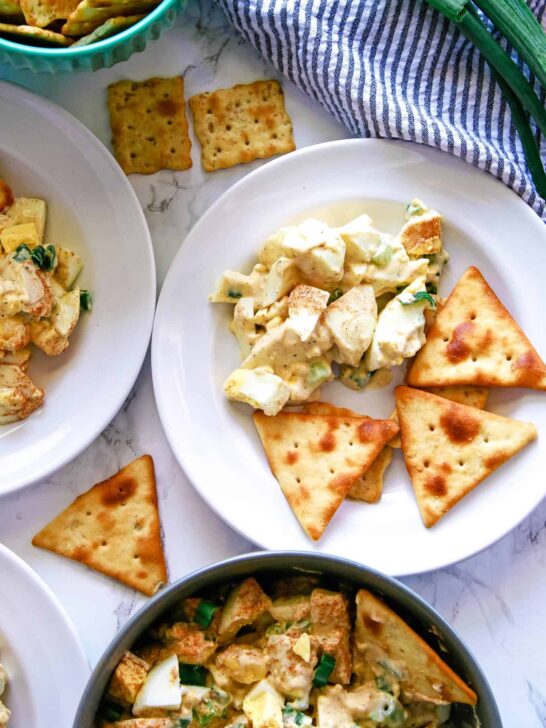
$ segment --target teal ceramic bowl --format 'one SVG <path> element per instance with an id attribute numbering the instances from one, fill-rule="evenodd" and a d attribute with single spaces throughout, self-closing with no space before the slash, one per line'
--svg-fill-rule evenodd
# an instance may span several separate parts
<path id="1" fill-rule="evenodd" d="M 157 39 L 166 30 L 172 27 L 176 17 L 186 9 L 187 0 L 163 0 L 160 4 L 135 25 L 115 35 L 87 46 L 72 48 L 58 48 L 35 46 L 0 38 L 0 63 L 6 63 L 17 69 L 29 69 L 37 73 L 45 72 L 52 73 L 83 71 L 93 71 L 103 68 L 108 68 L 119 62 L 127 60 L 133 53 L 143 51 L 149 41 Z"/>

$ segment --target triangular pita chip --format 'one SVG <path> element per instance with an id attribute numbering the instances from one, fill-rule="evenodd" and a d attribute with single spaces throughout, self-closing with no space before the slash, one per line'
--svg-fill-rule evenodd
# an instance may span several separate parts
<path id="1" fill-rule="evenodd" d="M 355 630 L 357 651 L 371 666 L 375 674 L 379 677 L 384 670 L 385 663 L 393 665 L 404 664 L 403 677 L 399 680 L 402 696 L 407 702 L 419 701 L 431 702 L 438 704 L 456 702 L 476 705 L 477 696 L 419 635 L 412 630 L 406 622 L 381 601 L 365 589 L 360 589 L 356 597 L 356 611 Z"/>
<path id="2" fill-rule="evenodd" d="M 32 539 L 33 545 L 46 549 L 80 562 L 150 596 L 167 580 L 166 565 L 162 547 L 153 461 L 149 455 L 144 455 L 131 463 L 109 479 L 99 483 L 81 495 Z"/>
<path id="3" fill-rule="evenodd" d="M 451 401 L 417 389 L 400 386 L 395 391 L 404 457 L 424 524 L 428 527 L 432 526 L 458 502 L 496 469 L 536 437 L 536 427 L 532 424 L 518 421 Z"/>
<path id="4" fill-rule="evenodd" d="M 382 495 L 384 474 L 392 459 L 392 450 L 389 443 L 379 453 L 367 469 L 355 482 L 348 494 L 348 498 L 369 503 L 375 503 L 379 501 Z M 367 418 L 365 415 L 360 415 L 350 409 L 337 407 L 329 403 L 321 402 L 313 402 L 304 404 L 303 410 L 310 414 L 332 414 L 342 416 Z M 398 436 L 392 439 L 397 440 Z"/>
<path id="5" fill-rule="evenodd" d="M 546 390 L 546 366 L 522 331 L 487 283 L 478 269 L 471 267 L 462 276 L 438 314 L 435 322 L 428 333 L 426 343 L 417 355 L 407 379 L 408 385 L 421 387 L 466 384 L 485 386 L 520 387 Z"/>
<path id="6" fill-rule="evenodd" d="M 468 385 L 452 385 L 454 386 L 430 387 L 425 390 L 450 400 L 456 402 L 481 409 L 485 409 L 489 393 L 489 389 L 485 387 L 472 386 Z M 392 439 L 389 443 L 389 447 L 394 448 L 401 448 L 401 439 L 400 434 Z M 398 424 L 398 416 L 396 408 L 390 418 Z"/>
<path id="7" fill-rule="evenodd" d="M 20 0 L 20 5 L 28 25 L 44 28 L 56 20 L 66 20 L 69 16 L 76 8 L 78 4 L 78 0 L 46 0 Z"/>
<path id="8" fill-rule="evenodd" d="M 285 496 L 304 529 L 313 540 L 318 540 L 336 511 L 356 481 L 372 463 L 384 445 L 399 430 L 394 422 L 367 418 L 282 412 L 272 417 L 256 411 L 254 419 L 272 471 L 279 482 Z"/>

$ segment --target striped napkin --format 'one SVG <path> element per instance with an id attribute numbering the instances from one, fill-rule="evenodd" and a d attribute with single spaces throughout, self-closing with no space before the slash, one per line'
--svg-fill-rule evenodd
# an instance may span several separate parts
<path id="1" fill-rule="evenodd" d="M 218 0 L 233 25 L 269 60 L 304 91 L 318 101 L 357 136 L 396 138 L 423 143 L 451 153 L 494 175 L 514 190 L 546 221 L 546 202 L 536 192 L 526 167 L 523 151 L 512 122 L 510 110 L 481 55 L 450 22 L 420 0 Z M 529 5 L 546 28 L 546 0 L 529 0 Z M 541 139 L 541 154 L 546 160 L 546 140 Z"/>

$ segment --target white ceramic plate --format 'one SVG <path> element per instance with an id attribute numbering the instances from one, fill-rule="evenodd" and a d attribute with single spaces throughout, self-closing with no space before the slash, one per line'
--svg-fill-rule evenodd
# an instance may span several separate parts
<path id="1" fill-rule="evenodd" d="M 68 728 L 72 725 L 77 705 L 90 673 L 89 664 L 74 628 L 57 599 L 46 585 L 26 563 L 0 543 L 0 660 L 8 671 L 9 685 L 2 699 L 12 713 L 8 728 L 50 728 L 54 725 L 60 728 Z"/>
<path id="2" fill-rule="evenodd" d="M 155 269 L 151 242 L 144 216 L 134 192 L 110 153 L 90 132 L 71 116 L 49 102 L 15 86 L 0 82 L 0 174 L 12 187 L 16 196 L 33 196 L 46 198 L 49 207 L 46 242 L 69 246 L 79 252 L 86 264 L 78 283 L 92 292 L 94 307 L 90 314 L 83 314 L 66 353 L 55 358 L 36 353 L 31 361 L 30 376 L 34 382 L 45 390 L 45 405 L 22 422 L 0 428 L 0 493 L 9 492 L 46 476 L 72 459 L 98 436 L 119 410 L 139 372 L 150 337 L 155 301 Z"/>
<path id="3" fill-rule="evenodd" d="M 313 545 L 299 526 L 269 469 L 247 406 L 227 402 L 221 384 L 240 361 L 237 343 L 227 327 L 233 310 L 229 305 L 208 304 L 207 297 L 224 268 L 248 271 L 263 240 L 280 227 L 314 214 L 331 223 L 342 223 L 364 210 L 370 213 L 379 228 L 395 234 L 402 226 L 405 203 L 416 196 L 443 212 L 446 245 L 452 256 L 439 292 L 446 294 L 469 264 L 478 266 L 542 354 L 546 355 L 543 294 L 546 265 L 546 230 L 539 219 L 519 198 L 494 179 L 449 156 L 418 145 L 374 140 L 347 140 L 308 148 L 270 163 L 237 183 L 204 215 L 183 244 L 165 282 L 156 315 L 152 349 L 154 386 L 161 419 L 175 455 L 200 494 L 232 527 L 257 544 L 268 549 L 313 549 L 359 560 L 386 573 L 401 575 L 442 567 L 484 549 L 516 525 L 536 506 L 546 492 L 546 482 L 541 475 L 546 459 L 546 395 L 526 390 L 494 391 L 489 406 L 495 412 L 535 422 L 542 437 L 489 478 L 431 530 L 423 527 L 400 452 L 387 473 L 382 501 L 374 505 L 345 501 L 318 543 Z M 392 388 L 356 393 L 335 382 L 322 389 L 322 399 L 377 417 L 388 417 L 393 409 Z"/>

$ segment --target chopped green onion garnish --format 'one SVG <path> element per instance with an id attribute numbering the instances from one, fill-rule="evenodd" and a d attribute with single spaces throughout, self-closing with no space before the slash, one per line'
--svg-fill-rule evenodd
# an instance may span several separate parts
<path id="1" fill-rule="evenodd" d="M 202 665 L 192 665 L 184 663 L 179 663 L 179 674 L 181 683 L 185 685 L 191 685 L 204 687 L 206 685 L 207 671 Z"/>
<path id="2" fill-rule="evenodd" d="M 214 615 L 218 609 L 218 607 L 212 603 L 202 598 L 198 605 L 194 617 L 194 622 L 204 628 L 208 628 L 213 620 Z"/>
<path id="3" fill-rule="evenodd" d="M 313 680 L 313 685 L 318 688 L 325 686 L 335 668 L 336 662 L 335 658 L 331 655 L 324 653 L 321 657 L 319 664 L 316 669 Z"/>
<path id="4" fill-rule="evenodd" d="M 178 719 L 177 723 L 176 724 L 176 728 L 188 728 L 191 724 L 191 719 Z"/>
<path id="5" fill-rule="evenodd" d="M 80 293 L 80 308 L 83 310 L 90 311 L 92 308 L 92 297 L 89 291 L 81 288 Z"/>
<path id="6" fill-rule="evenodd" d="M 50 271 L 57 265 L 57 255 L 55 247 L 52 244 L 45 247 L 41 245 L 37 246 L 31 250 L 26 244 L 21 244 L 16 250 L 14 257 L 15 261 L 22 262 L 31 259 L 35 264 L 39 268 L 46 271 Z"/>
<path id="7" fill-rule="evenodd" d="M 327 302 L 327 305 L 329 305 L 338 299 L 343 295 L 343 290 L 342 292 L 341 288 L 335 288 L 330 294 L 329 298 Z"/>
<path id="8" fill-rule="evenodd" d="M 242 297 L 242 293 L 238 291 L 230 289 L 229 289 L 227 293 L 227 297 L 234 299 L 238 299 Z"/>
<path id="9" fill-rule="evenodd" d="M 405 306 L 414 304 L 420 302 L 424 300 L 428 301 L 432 307 L 435 307 L 436 305 L 435 299 L 433 297 L 429 292 L 425 291 L 419 291 L 412 295 L 412 298 L 405 301 L 400 299 L 400 303 Z"/>
<path id="10" fill-rule="evenodd" d="M 14 259 L 18 262 L 22 262 L 31 258 L 31 253 L 30 248 L 25 244 L 20 244 L 17 248 L 15 252 Z"/>
<path id="11" fill-rule="evenodd" d="M 123 713 L 123 709 L 116 705 L 107 705 L 104 709 L 104 718 L 109 721 L 116 721 L 120 719 Z"/>

